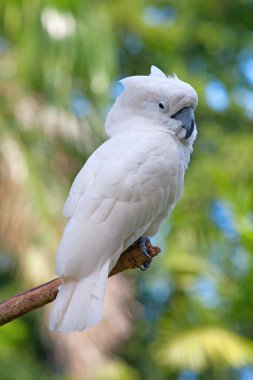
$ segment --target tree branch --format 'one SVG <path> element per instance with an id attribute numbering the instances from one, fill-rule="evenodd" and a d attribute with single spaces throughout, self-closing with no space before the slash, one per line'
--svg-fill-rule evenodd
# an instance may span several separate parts
<path id="1" fill-rule="evenodd" d="M 45 305 L 53 301 L 57 295 L 59 286 L 63 283 L 64 279 L 60 277 L 55 279 L 29 290 L 14 296 L 0 303 L 0 326 L 1 326 L 21 316 Z M 109 277 L 129 269 L 139 268 L 140 266 L 149 260 L 147 258 L 143 253 L 138 245 L 132 245 L 125 251 L 121 255 L 115 266 L 110 273 Z M 159 254 L 161 248 L 157 247 L 153 247 L 148 240 L 147 245 L 148 253 L 153 257 Z"/>

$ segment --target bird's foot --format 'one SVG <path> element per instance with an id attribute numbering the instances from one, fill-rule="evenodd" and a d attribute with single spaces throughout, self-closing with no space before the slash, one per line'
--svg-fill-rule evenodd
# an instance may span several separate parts
<path id="1" fill-rule="evenodd" d="M 149 240 L 147 237 L 143 236 L 142 236 L 133 244 L 135 245 L 139 245 L 140 248 L 144 255 L 148 258 L 149 258 L 149 261 L 144 262 L 141 266 L 138 267 L 143 271 L 146 271 L 150 266 L 151 265 L 152 257 L 148 252 L 146 245 Z"/>

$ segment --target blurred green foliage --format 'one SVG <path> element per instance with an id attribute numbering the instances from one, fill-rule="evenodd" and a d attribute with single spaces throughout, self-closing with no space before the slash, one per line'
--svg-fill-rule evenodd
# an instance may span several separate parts
<path id="1" fill-rule="evenodd" d="M 106 138 L 103 131 L 104 118 L 118 91 L 117 80 L 127 75 L 148 74 L 150 65 L 154 64 L 169 73 L 176 72 L 180 78 L 192 84 L 199 94 L 199 104 L 196 114 L 199 132 L 185 186 L 184 196 L 176 208 L 170 221 L 164 224 L 156 239 L 158 244 L 163 246 L 163 253 L 154 262 L 151 270 L 144 274 L 133 274 L 137 282 L 137 296 L 144 306 L 143 318 L 135 322 L 134 334 L 118 353 L 125 365 L 109 366 L 103 377 L 116 379 L 247 380 L 253 378 L 253 268 L 252 264 L 253 246 L 253 167 L 252 163 L 253 141 L 252 137 L 253 103 L 253 0 L 176 1 L 142 0 L 115 1 L 25 0 L 1 0 L 0 5 L 0 148 L 1 170 L 0 251 L 1 294 L 3 298 L 53 276 L 53 255 L 60 237 L 63 223 L 59 215 L 71 181 L 92 151 Z M 40 331 L 47 328 L 42 324 L 40 311 L 0 328 L 0 379 L 65 379 L 52 360 L 52 350 Z"/>

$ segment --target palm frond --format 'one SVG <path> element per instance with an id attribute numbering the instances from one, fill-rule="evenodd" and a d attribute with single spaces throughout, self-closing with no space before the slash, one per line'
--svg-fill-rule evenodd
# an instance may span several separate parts
<path id="1" fill-rule="evenodd" d="M 199 372 L 203 371 L 212 366 L 218 367 L 222 366 L 241 367 L 253 363 L 253 345 L 251 341 L 233 332 L 218 326 L 203 326 L 182 331 L 169 339 L 167 341 L 165 336 L 164 341 L 157 353 L 157 359 L 159 363 L 174 369 L 187 369 Z"/>

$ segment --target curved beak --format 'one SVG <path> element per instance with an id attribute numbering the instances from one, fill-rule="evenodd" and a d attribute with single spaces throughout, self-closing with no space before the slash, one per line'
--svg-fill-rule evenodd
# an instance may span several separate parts
<path id="1" fill-rule="evenodd" d="M 181 121 L 182 125 L 181 125 L 186 131 L 185 139 L 188 139 L 192 134 L 194 129 L 195 123 L 195 119 L 194 112 L 192 108 L 193 107 L 186 107 L 182 109 L 175 114 L 171 116 L 173 118 L 179 121 Z"/>

